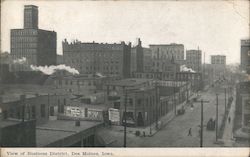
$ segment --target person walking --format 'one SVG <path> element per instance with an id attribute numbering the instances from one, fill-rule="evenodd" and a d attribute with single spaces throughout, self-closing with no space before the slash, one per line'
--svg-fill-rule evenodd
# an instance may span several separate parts
<path id="1" fill-rule="evenodd" d="M 228 122 L 229 124 L 231 120 L 230 116 L 229 115 Z"/>
<path id="2" fill-rule="evenodd" d="M 192 128 L 189 128 L 188 135 L 188 136 L 192 136 Z"/>

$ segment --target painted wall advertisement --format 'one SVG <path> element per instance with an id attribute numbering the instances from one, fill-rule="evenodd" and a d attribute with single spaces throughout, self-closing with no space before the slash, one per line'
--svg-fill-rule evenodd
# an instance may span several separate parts
<path id="1" fill-rule="evenodd" d="M 109 119 L 110 121 L 115 123 L 120 122 L 120 114 L 118 109 L 110 108 L 108 111 L 109 115 Z"/>

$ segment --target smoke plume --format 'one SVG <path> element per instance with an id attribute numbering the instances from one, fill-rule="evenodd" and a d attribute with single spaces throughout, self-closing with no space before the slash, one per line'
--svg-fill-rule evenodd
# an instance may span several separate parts
<path id="1" fill-rule="evenodd" d="M 13 60 L 13 63 L 16 64 L 23 64 L 28 60 L 24 57 L 21 58 Z"/>
<path id="2" fill-rule="evenodd" d="M 180 71 L 183 72 L 190 72 L 195 73 L 195 71 L 193 69 L 189 68 L 185 65 L 181 65 L 180 67 Z"/>
<path id="3" fill-rule="evenodd" d="M 79 74 L 79 71 L 74 68 L 72 68 L 69 66 L 63 65 L 65 64 L 61 64 L 59 65 L 53 66 L 55 65 L 47 66 L 38 66 L 30 65 L 30 68 L 35 71 L 40 71 L 47 75 L 51 75 L 52 74 L 57 70 L 65 70 L 75 75 L 75 74 Z"/>

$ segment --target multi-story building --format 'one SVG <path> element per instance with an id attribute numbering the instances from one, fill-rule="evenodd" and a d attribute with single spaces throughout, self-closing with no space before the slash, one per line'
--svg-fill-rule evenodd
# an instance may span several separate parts
<path id="1" fill-rule="evenodd" d="M 197 91 L 202 89 L 202 75 L 201 73 L 183 72 L 180 72 L 176 73 L 176 80 L 180 81 L 184 81 L 192 83 L 191 84 L 191 88 L 193 91 Z"/>
<path id="2" fill-rule="evenodd" d="M 250 140 L 249 136 L 250 128 L 250 98 L 249 94 L 250 88 L 250 83 L 249 81 L 247 82 L 241 82 L 237 84 L 236 93 L 236 106 L 234 126 L 234 136 L 239 144 L 245 144 L 249 145 L 249 140 Z"/>
<path id="3" fill-rule="evenodd" d="M 241 40 L 241 69 L 245 71 L 249 74 L 250 74 L 250 39 L 246 40 Z"/>
<path id="4" fill-rule="evenodd" d="M 56 32 L 46 30 L 38 29 L 38 7 L 33 5 L 25 5 L 24 12 L 24 28 L 22 29 L 11 29 L 11 51 L 11 55 L 14 62 L 11 69 L 14 71 L 30 71 L 29 65 L 43 66 L 48 65 L 55 65 L 56 63 Z M 20 64 L 14 61 L 17 61 L 21 59 L 25 60 L 25 64 Z"/>
<path id="5" fill-rule="evenodd" d="M 120 80 L 112 82 L 108 84 L 107 85 L 107 94 L 110 108 L 114 108 L 118 110 L 120 114 L 120 118 L 119 124 L 123 124 L 125 116 L 125 106 L 126 104 L 127 111 L 126 115 L 127 123 L 128 125 L 133 126 L 146 126 L 156 121 L 156 117 L 158 116 L 158 113 L 156 113 L 157 109 L 157 101 L 159 101 L 159 93 L 157 94 L 155 86 L 152 79 L 122 79 L 124 80 Z"/>
<path id="6" fill-rule="evenodd" d="M 201 72 L 202 70 L 201 66 L 202 58 L 201 50 L 187 50 L 186 53 L 186 65 L 187 67 L 192 69 L 197 72 Z"/>
<path id="7" fill-rule="evenodd" d="M 151 50 L 153 55 L 153 59 L 158 57 L 159 56 L 160 58 L 171 59 L 173 56 L 176 63 L 181 64 L 183 64 L 184 60 L 184 45 L 182 44 L 178 44 L 172 43 L 174 44 L 170 44 L 154 45 L 149 45 L 149 46 Z"/>
<path id="8" fill-rule="evenodd" d="M 140 38 L 137 39 L 137 44 L 136 46 L 131 48 L 131 72 L 143 72 L 144 70 L 144 48 L 142 47 Z"/>
<path id="9" fill-rule="evenodd" d="M 213 79 L 214 81 L 219 80 L 222 78 L 224 78 L 226 74 L 226 56 L 222 55 L 211 55 L 211 65 L 213 69 L 214 75 L 213 73 L 214 78 Z"/>
<path id="10" fill-rule="evenodd" d="M 131 42 L 127 45 L 124 41 L 119 44 L 95 43 L 96 42 L 90 43 L 83 43 L 79 41 L 75 41 L 70 43 L 65 39 L 63 42 L 63 55 L 64 63 L 69 66 L 78 70 L 82 74 L 94 74 L 99 73 L 105 76 L 111 76 L 130 77 L 130 73 L 131 67 L 130 69 L 131 49 Z"/>
<path id="11" fill-rule="evenodd" d="M 143 66 L 143 71 L 146 72 L 150 72 L 152 67 L 153 62 L 152 61 L 152 53 L 150 48 L 143 48 L 143 59 L 144 57 Z"/>
<path id="12" fill-rule="evenodd" d="M 222 55 L 211 55 L 211 64 L 220 65 L 226 65 L 226 56 Z"/>

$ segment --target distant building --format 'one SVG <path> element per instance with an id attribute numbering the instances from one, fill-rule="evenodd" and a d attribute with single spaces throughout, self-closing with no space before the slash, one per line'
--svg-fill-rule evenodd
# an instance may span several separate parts
<path id="1" fill-rule="evenodd" d="M 112 44 L 94 43 L 96 42 L 90 43 L 83 43 L 79 41 L 75 41 L 69 44 L 66 38 L 63 42 L 63 55 L 64 63 L 69 66 L 78 70 L 82 74 L 94 74 L 99 73 L 105 76 L 111 76 L 130 77 L 131 70 L 130 66 L 131 54 L 131 42 L 127 46 L 124 41 L 119 44 Z"/>
<path id="2" fill-rule="evenodd" d="M 186 53 L 186 65 L 187 67 L 192 69 L 196 72 L 201 72 L 202 70 L 201 64 L 202 62 L 202 54 L 201 50 L 187 50 Z"/>
<path id="3" fill-rule="evenodd" d="M 55 65 L 56 63 L 56 32 L 39 29 L 38 28 L 38 7 L 33 5 L 25 5 L 24 12 L 24 29 L 11 29 L 11 44 L 10 42 L 11 48 L 11 55 L 14 63 L 12 64 L 12 68 L 10 68 L 14 71 L 29 71 L 31 70 L 29 66 L 30 65 L 42 66 L 49 65 Z M 22 63 L 18 62 L 21 58 L 23 61 Z"/>
<path id="4" fill-rule="evenodd" d="M 211 55 L 211 65 L 213 69 L 214 75 L 213 73 L 214 78 L 213 79 L 214 81 L 219 80 L 225 77 L 226 73 L 226 56 L 222 55 Z"/>
<path id="5" fill-rule="evenodd" d="M 165 44 L 153 45 L 149 45 L 150 48 L 152 52 L 153 56 L 153 58 L 157 58 L 158 57 L 167 59 L 171 59 L 173 56 L 176 63 L 181 64 L 183 63 L 184 59 L 184 45 L 182 44 L 178 44 L 172 43 L 174 44 Z"/>
<path id="6" fill-rule="evenodd" d="M 202 74 L 200 73 L 194 72 L 196 73 L 188 72 L 179 72 L 177 73 L 176 74 L 176 80 L 181 81 L 186 81 L 191 83 L 191 88 L 193 91 L 197 91 L 202 89 Z"/>
<path id="7" fill-rule="evenodd" d="M 131 73 L 134 72 L 143 72 L 144 70 L 144 48 L 142 47 L 140 38 L 137 39 L 137 44 L 136 46 L 131 48 Z"/>
<path id="8" fill-rule="evenodd" d="M 222 55 L 211 55 L 211 64 L 220 65 L 226 65 L 226 56 Z"/>
<path id="9" fill-rule="evenodd" d="M 65 72 L 67 71 L 57 71 L 57 72 L 50 76 L 47 80 L 45 84 L 48 85 L 53 85 L 56 89 L 57 93 L 61 93 L 78 94 L 82 94 L 95 93 L 99 91 L 101 91 L 105 89 L 105 84 L 113 81 L 118 79 L 120 78 L 112 77 L 105 77 L 96 75 L 88 74 L 73 75 L 71 74 L 66 75 Z"/>
<path id="10" fill-rule="evenodd" d="M 250 39 L 246 40 L 241 40 L 241 69 L 245 71 L 249 74 L 250 74 Z"/>
<path id="11" fill-rule="evenodd" d="M 150 48 L 143 48 L 143 59 L 144 57 L 143 66 L 143 71 L 146 72 L 150 72 L 153 64 L 152 59 L 152 52 Z"/>

